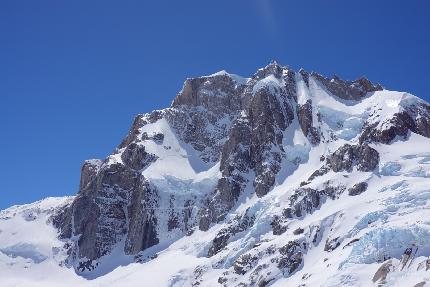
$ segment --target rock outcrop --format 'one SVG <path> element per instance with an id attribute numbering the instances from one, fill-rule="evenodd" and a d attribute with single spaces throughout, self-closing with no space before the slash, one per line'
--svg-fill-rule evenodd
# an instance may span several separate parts
<path id="1" fill-rule="evenodd" d="M 376 110 L 366 122 L 363 128 L 363 131 L 360 137 L 360 142 L 378 142 L 386 144 L 389 144 L 397 138 L 405 140 L 408 136 L 410 132 L 413 132 L 421 135 L 425 137 L 430 137 L 430 123 L 429 119 L 430 115 L 430 105 L 423 102 L 418 102 L 401 109 L 390 117 L 380 120 L 379 114 Z"/>
<path id="2" fill-rule="evenodd" d="M 388 120 L 380 118 L 377 104 L 358 115 L 340 111 L 327 116 L 332 107 L 323 106 L 322 97 L 331 97 L 346 107 L 363 102 L 384 89 L 364 78 L 353 81 L 345 81 L 337 77 L 328 78 L 301 70 L 297 73 L 273 61 L 248 79 L 224 72 L 186 80 L 170 108 L 136 116 L 128 134 L 111 155 L 104 160 L 87 160 L 82 167 L 79 191 L 72 203 L 55 214 L 53 220 L 68 251 L 67 263 L 80 272 L 92 272 L 116 247 L 132 258 L 157 256 L 145 252 L 155 245 L 162 246 L 184 236 L 190 236 L 197 228 L 205 232 L 218 223 L 224 224 L 211 241 L 204 255 L 213 258 L 222 257 L 224 249 L 238 236 L 254 228 L 256 217 L 254 210 L 231 214 L 247 198 L 263 199 L 299 168 L 300 164 L 308 162 L 312 149 L 318 148 L 325 154 L 318 154 L 318 164 L 311 169 L 300 186 L 292 185 L 281 212 L 272 215 L 262 225 L 276 237 L 287 233 L 298 238 L 290 241 L 281 248 L 270 247 L 260 251 L 257 243 L 231 261 L 235 275 L 219 277 L 223 285 L 237 275 L 250 274 L 250 282 L 259 286 L 269 284 L 272 275 L 265 271 L 267 263 L 260 263 L 260 257 L 269 257 L 284 276 L 288 277 L 300 269 L 309 246 L 319 244 L 324 226 L 315 223 L 312 228 L 298 227 L 289 230 L 289 224 L 316 212 L 326 201 L 335 200 L 349 187 L 348 194 L 355 197 L 368 189 L 367 181 L 356 184 L 330 181 L 331 174 L 343 174 L 344 178 L 355 171 L 371 173 L 379 166 L 380 156 L 373 143 L 390 144 L 396 137 L 407 138 L 411 132 L 430 138 L 430 107 L 423 102 L 408 97 L 400 103 L 402 108 Z M 344 238 L 333 236 L 325 242 L 326 251 L 331 252 L 339 246 Z M 356 126 L 344 126 L 339 119 L 355 119 L 363 127 L 357 131 Z M 351 134 L 349 143 L 338 134 L 341 128 Z"/>
<path id="3" fill-rule="evenodd" d="M 369 93 L 383 90 L 382 86 L 378 84 L 375 85 L 370 82 L 367 78 L 363 77 L 353 81 L 347 81 L 340 79 L 337 75 L 332 78 L 327 78 L 317 73 L 312 73 L 312 76 L 322 84 L 331 93 L 336 96 L 342 99 L 349 100 L 354 100 L 358 101 L 364 97 Z"/>
<path id="4" fill-rule="evenodd" d="M 349 144 L 345 144 L 333 153 L 328 160 L 329 165 L 333 171 L 337 172 L 345 170 L 346 171 L 350 171 L 355 165 L 357 168 L 357 170 L 367 172 L 371 171 L 375 169 L 379 162 L 379 156 L 378 152 L 374 149 L 367 145 L 359 145 L 353 146 Z"/>
<path id="5" fill-rule="evenodd" d="M 369 185 L 365 182 L 361 182 L 356 184 L 355 185 L 348 189 L 348 194 L 351 196 L 355 196 L 360 194 L 366 191 L 368 186 Z"/>

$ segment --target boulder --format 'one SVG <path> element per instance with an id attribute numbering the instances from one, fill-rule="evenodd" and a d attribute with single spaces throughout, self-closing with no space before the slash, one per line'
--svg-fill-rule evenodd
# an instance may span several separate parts
<path id="1" fill-rule="evenodd" d="M 360 194 L 367 190 L 368 184 L 365 182 L 361 182 L 354 185 L 354 186 L 348 189 L 348 194 L 351 196 L 355 196 Z"/>
<path id="2" fill-rule="evenodd" d="M 375 273 L 372 279 L 372 280 L 375 284 L 377 282 L 383 284 L 384 284 L 389 273 L 395 270 L 395 265 L 394 267 L 393 263 L 391 259 L 382 264 Z"/>

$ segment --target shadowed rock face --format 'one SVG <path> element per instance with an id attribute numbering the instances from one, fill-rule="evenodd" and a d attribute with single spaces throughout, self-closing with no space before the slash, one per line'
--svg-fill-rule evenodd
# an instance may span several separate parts
<path id="1" fill-rule="evenodd" d="M 70 251 L 70 261 L 75 262 L 78 271 L 89 271 L 97 267 L 96 260 L 110 253 L 116 245 L 125 240 L 125 253 L 133 255 L 149 247 L 158 243 L 157 235 L 155 231 L 157 220 L 152 214 L 152 210 L 148 211 L 144 208 L 157 208 L 157 193 L 139 172 L 120 163 L 108 165 L 94 166 L 95 162 L 86 162 L 83 167 L 81 182 L 82 188 L 70 207 L 57 216 L 56 226 L 60 228 L 63 239 L 79 235 L 78 241 L 73 241 L 73 245 Z M 142 162 L 147 161 L 143 158 Z"/>
<path id="2" fill-rule="evenodd" d="M 276 175 L 281 170 L 281 164 L 284 153 L 282 149 L 283 133 L 295 117 L 293 107 L 295 91 L 295 82 L 292 72 L 283 73 L 281 67 L 276 63 L 272 63 L 265 68 L 260 70 L 249 80 L 243 96 L 243 110 L 239 117 L 234 120 L 222 150 L 220 170 L 223 176 L 219 181 L 216 189 L 208 202 L 208 208 L 201 212 L 201 221 L 199 225 L 202 230 L 206 230 L 208 222 L 215 222 L 223 219 L 226 214 L 235 204 L 238 197 L 249 183 L 248 172 L 255 172 L 255 177 L 252 184 L 256 194 L 260 197 L 268 193 L 274 184 Z M 269 78 L 277 84 L 256 88 L 258 81 Z"/>
<path id="3" fill-rule="evenodd" d="M 377 151 L 367 145 L 352 145 L 346 144 L 339 148 L 328 160 L 328 162 L 333 171 L 338 172 L 343 170 L 350 171 L 355 165 L 359 171 L 371 171 L 375 169 L 379 162 L 379 155 Z"/>
<path id="4" fill-rule="evenodd" d="M 400 137 L 402 139 L 406 139 L 410 132 L 416 133 L 426 137 L 430 137 L 430 106 L 421 102 L 419 105 L 408 107 L 407 109 L 397 113 L 391 118 L 383 122 L 376 120 L 378 116 L 375 112 L 375 115 L 369 119 L 370 123 L 366 123 L 363 129 L 363 131 L 360 137 L 360 142 L 380 142 L 386 144 L 391 143 L 396 137 Z"/>
<path id="5" fill-rule="evenodd" d="M 172 107 L 176 108 L 181 106 L 192 107 L 202 107 L 216 114 L 240 110 L 242 106 L 242 93 L 244 86 L 242 83 L 238 83 L 233 79 L 229 75 L 218 75 L 199 78 L 187 79 L 184 84 L 182 89 L 172 103 Z"/>
<path id="6" fill-rule="evenodd" d="M 282 152 L 280 149 L 276 152 L 272 152 L 273 148 L 282 144 L 283 136 L 282 132 L 289 126 L 294 117 L 292 107 L 283 103 L 272 93 L 266 89 L 262 89 L 257 92 L 250 104 L 249 115 L 251 126 L 251 139 L 250 154 L 252 158 L 252 164 L 256 173 L 256 177 L 254 181 L 255 192 L 260 197 L 265 195 L 274 184 L 275 176 L 279 171 L 281 167 Z M 280 95 L 285 102 L 287 95 L 281 92 Z"/>
<path id="7" fill-rule="evenodd" d="M 292 274 L 297 271 L 303 262 L 303 256 L 304 250 L 300 243 L 294 241 L 290 241 L 287 245 L 281 247 L 279 251 L 281 255 L 280 259 L 278 263 L 278 267 L 284 272 L 284 276 L 288 276 Z"/>
<path id="8" fill-rule="evenodd" d="M 208 256 L 210 257 L 216 254 L 227 245 L 229 239 L 233 236 L 245 230 L 252 225 L 255 219 L 254 217 L 250 216 L 246 213 L 242 216 L 238 216 L 232 221 L 231 221 L 227 227 L 220 230 L 214 239 L 211 247 L 208 252 Z"/>
<path id="9" fill-rule="evenodd" d="M 150 247 L 159 243 L 159 240 L 157 236 L 156 228 L 158 221 L 152 209 L 159 206 L 157 191 L 149 186 L 148 182 L 143 182 L 143 184 L 138 186 L 138 188 L 132 191 L 130 202 L 128 206 L 128 217 L 130 220 L 124 250 L 126 254 L 134 255 Z"/>
<path id="10" fill-rule="evenodd" d="M 145 147 L 137 144 L 135 143 L 130 143 L 125 149 L 121 156 L 122 161 L 128 166 L 132 169 L 136 170 L 140 170 L 147 166 L 152 162 L 154 162 L 157 158 L 157 156 L 150 154 L 149 154 L 145 151 Z"/>
<path id="11" fill-rule="evenodd" d="M 164 110 L 163 114 L 166 119 L 178 134 L 179 138 L 185 142 L 192 145 L 194 149 L 200 152 L 200 157 L 205 163 L 216 162 L 219 160 L 224 143 L 228 137 L 229 131 L 231 126 L 231 122 L 238 118 L 243 107 L 244 97 L 243 91 L 246 87 L 242 82 L 238 82 L 227 75 L 221 74 L 212 76 L 191 79 L 187 79 L 184 84 L 182 89 L 172 103 L 172 108 Z"/>
<path id="12" fill-rule="evenodd" d="M 367 78 L 363 77 L 353 81 L 347 81 L 343 80 L 336 76 L 332 78 L 327 78 L 321 75 L 316 73 L 312 73 L 312 76 L 322 84 L 329 92 L 338 97 L 342 99 L 349 100 L 359 100 L 367 95 L 367 93 L 377 91 L 383 90 L 382 86 L 378 84 L 375 85 L 370 82 Z"/>
<path id="13" fill-rule="evenodd" d="M 336 151 L 326 158 L 324 156 L 324 164 L 318 169 L 312 173 L 308 180 L 301 183 L 302 187 L 308 184 L 318 177 L 327 174 L 331 169 L 335 172 L 347 171 L 351 172 L 355 166 L 358 171 L 369 172 L 375 170 L 379 163 L 379 155 L 377 151 L 366 144 L 353 145 L 345 144 L 336 150 Z M 350 195 L 357 195 L 367 189 L 367 185 L 365 182 L 358 184 L 350 189 Z"/>
<path id="14" fill-rule="evenodd" d="M 366 191 L 368 186 L 369 185 L 365 182 L 361 182 L 356 184 L 348 190 L 348 194 L 351 196 L 355 196 L 360 194 Z"/>
<path id="15" fill-rule="evenodd" d="M 103 160 L 90 160 L 83 163 L 78 195 L 69 206 L 61 210 L 52 219 L 69 248 L 69 263 L 79 271 L 90 271 L 97 267 L 100 258 L 109 255 L 115 247 L 122 248 L 125 254 L 136 256 L 150 247 L 163 242 L 163 232 L 186 236 L 196 228 L 207 231 L 213 224 L 224 220 L 245 193 L 262 197 L 269 193 L 276 183 L 289 156 L 285 142 L 292 142 L 295 133 L 302 133 L 306 145 L 310 147 L 329 142 L 335 138 L 323 136 L 324 126 L 320 118 L 317 100 L 310 99 L 299 105 L 296 79 L 297 73 L 272 61 L 268 66 L 258 70 L 249 80 L 223 73 L 186 80 L 181 90 L 169 108 L 136 117 L 127 135 L 111 156 Z M 378 121 L 367 121 L 357 143 L 344 145 L 321 160 L 323 166 L 313 174 L 304 185 L 329 172 L 351 171 L 355 168 L 359 171 L 368 172 L 373 171 L 379 163 L 379 153 L 367 144 L 374 142 L 390 143 L 396 136 L 406 137 L 411 131 L 430 138 L 430 107 L 424 104 L 396 113 L 389 128 L 378 129 Z M 143 175 L 144 171 L 163 156 L 152 154 L 146 144 L 150 143 L 158 148 L 169 149 L 167 133 L 142 129 L 159 121 L 164 121 L 179 142 L 187 146 L 201 163 L 212 167 L 218 162 L 220 175 L 209 192 L 203 195 L 177 194 L 167 189 L 158 190 L 154 183 Z M 272 223 L 273 234 L 283 234 L 286 230 L 285 221 L 312 213 L 322 205 L 327 198 L 336 199 L 346 188 L 342 186 L 328 184 L 322 189 L 303 187 L 295 190 L 289 199 L 282 215 L 275 216 Z M 364 78 L 353 81 L 345 81 L 336 77 L 331 79 L 301 70 L 299 73 L 308 87 L 310 80 L 318 82 L 323 89 L 344 100 L 360 101 L 370 93 L 383 89 Z M 208 256 L 213 256 L 221 252 L 233 236 L 251 227 L 254 223 L 254 217 L 245 213 L 231 222 L 216 235 L 208 251 Z M 306 248 L 301 242 L 290 241 L 280 252 L 279 267 L 287 276 L 300 268 Z M 235 267 L 236 273 L 241 274 L 255 264 L 253 255 L 246 255 L 237 260 Z M 366 189 L 362 184 L 349 189 L 350 195 L 357 195 Z M 160 216 L 159 209 L 168 209 L 164 216 Z M 260 278 L 261 287 L 270 281 Z M 169 199 L 167 204 L 162 200 L 166 193 Z M 289 134 L 289 127 L 298 129 Z M 303 228 L 296 236 L 304 233 Z"/>
<path id="16" fill-rule="evenodd" d="M 320 142 L 320 138 L 318 130 L 313 126 L 312 104 L 312 100 L 308 100 L 304 105 L 298 105 L 297 108 L 297 113 L 300 126 L 305 136 L 310 140 L 312 144 L 317 144 Z"/>
<path id="17" fill-rule="evenodd" d="M 80 185 L 79 190 L 91 189 L 91 184 L 93 184 L 97 174 L 103 162 L 100 160 L 86 160 L 83 165 L 81 169 L 81 174 Z"/>
<path id="18" fill-rule="evenodd" d="M 289 200 L 289 207 L 285 208 L 283 213 L 283 217 L 286 218 L 301 217 L 312 213 L 319 208 L 322 203 L 328 198 L 335 199 L 346 189 L 342 186 L 332 186 L 327 184 L 324 189 L 317 190 L 310 188 L 300 188 L 294 191 L 292 195 Z"/>

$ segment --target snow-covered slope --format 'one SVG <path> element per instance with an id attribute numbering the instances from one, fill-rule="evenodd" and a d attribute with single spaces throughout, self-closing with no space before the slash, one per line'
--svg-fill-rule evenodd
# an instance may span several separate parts
<path id="1" fill-rule="evenodd" d="M 83 165 L 79 192 L 75 197 L 48 199 L 28 205 L 12 207 L 0 212 L 0 286 L 325 286 L 430 286 L 430 106 L 422 100 L 407 93 L 388 91 L 364 78 L 352 82 L 303 71 L 296 72 L 272 62 L 248 79 L 222 71 L 208 76 L 187 80 L 170 108 L 137 116 L 128 135 L 111 156 L 103 160 L 88 160 Z"/>

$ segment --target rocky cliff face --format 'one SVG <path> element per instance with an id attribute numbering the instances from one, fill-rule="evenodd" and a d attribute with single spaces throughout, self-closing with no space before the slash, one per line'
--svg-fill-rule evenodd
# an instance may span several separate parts
<path id="1" fill-rule="evenodd" d="M 375 186 L 374 178 L 386 172 L 391 174 L 396 167 L 381 167 L 380 145 L 408 139 L 412 134 L 430 138 L 430 105 L 408 94 L 387 91 L 363 77 L 354 81 L 346 81 L 337 77 L 329 78 L 302 70 L 297 72 L 273 62 L 247 79 L 224 72 L 187 80 L 169 108 L 137 116 L 127 136 L 107 159 L 86 161 L 82 168 L 79 192 L 71 203 L 56 213 L 53 219 L 68 252 L 67 264 L 74 267 L 78 273 L 91 274 L 117 250 L 137 261 L 150 261 L 162 247 L 194 233 L 213 231 L 214 235 L 200 255 L 214 260 L 206 269 L 196 269 L 194 287 L 202 283 L 203 270 L 214 268 L 227 269 L 218 279 L 220 285 L 230 286 L 242 276 L 247 278 L 241 286 L 265 286 L 275 279 L 277 272 L 267 272 L 273 264 L 283 277 L 289 277 L 305 266 L 305 255 L 324 239 L 324 251 L 329 253 L 339 249 L 350 238 L 352 233 L 336 234 L 337 226 L 346 217 L 342 211 L 337 211 L 305 226 L 296 223 L 320 210 L 328 202 L 334 202 L 345 196 L 359 196 Z M 275 197 L 284 201 L 269 212 L 267 205 Z M 253 243 L 236 246 L 237 239 L 245 235 Z M 281 244 L 277 236 L 288 234 L 288 241 Z M 238 256 L 228 254 L 236 249 Z"/>

